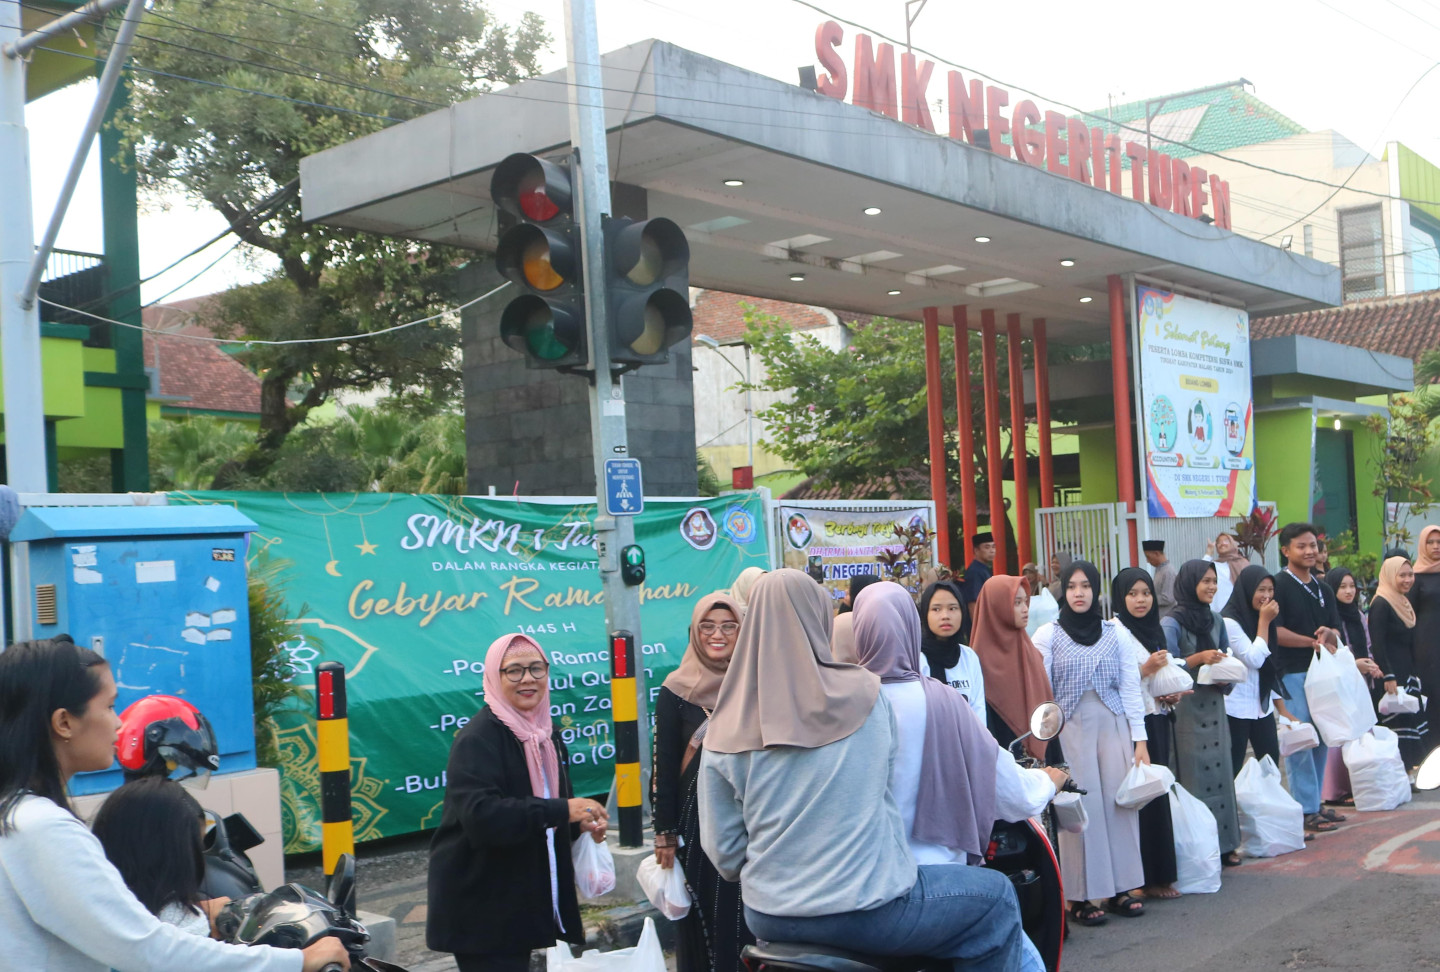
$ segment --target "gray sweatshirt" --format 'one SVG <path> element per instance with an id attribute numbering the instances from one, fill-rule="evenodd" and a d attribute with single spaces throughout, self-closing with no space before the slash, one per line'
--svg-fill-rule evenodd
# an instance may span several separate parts
<path id="1" fill-rule="evenodd" d="M 873 908 L 908 893 L 917 879 L 916 865 L 907 844 L 900 813 L 888 786 L 898 738 L 888 701 L 881 693 L 863 725 L 850 736 L 813 750 L 789 747 L 729 754 L 704 751 L 698 786 L 701 841 L 707 855 L 725 879 L 743 882 L 746 906 L 775 917 L 806 917 L 842 914 Z"/>

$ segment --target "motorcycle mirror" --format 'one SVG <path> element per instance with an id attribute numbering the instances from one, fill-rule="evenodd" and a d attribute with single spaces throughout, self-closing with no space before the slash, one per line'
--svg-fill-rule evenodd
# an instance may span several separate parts
<path id="1" fill-rule="evenodd" d="M 1424 760 L 1418 769 L 1415 784 L 1417 789 L 1425 791 L 1440 788 L 1440 747 L 1436 747 Z"/>
<path id="2" fill-rule="evenodd" d="M 337 858 L 334 870 L 327 886 L 326 897 L 348 914 L 354 914 L 354 898 L 356 871 L 356 864 L 354 856 L 345 852 Z"/>
<path id="3" fill-rule="evenodd" d="M 213 810 L 205 809 L 203 812 L 207 822 L 210 826 L 205 835 L 203 843 L 206 851 L 212 851 L 221 856 L 228 854 L 231 848 L 228 831 L 223 818 Z"/>
<path id="4" fill-rule="evenodd" d="M 1029 721 L 1030 734 L 1035 738 L 1044 741 L 1048 741 L 1058 736 L 1063 728 L 1065 721 L 1063 711 L 1059 705 L 1052 701 L 1042 702 L 1033 712 Z"/>

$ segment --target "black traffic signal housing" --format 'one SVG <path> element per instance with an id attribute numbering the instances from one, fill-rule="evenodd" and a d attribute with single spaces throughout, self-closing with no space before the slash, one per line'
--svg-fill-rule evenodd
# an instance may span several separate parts
<path id="1" fill-rule="evenodd" d="M 645 580 L 646 574 L 645 558 L 643 550 L 638 544 L 628 544 L 621 549 L 620 562 L 622 578 L 627 585 L 634 586 L 640 585 Z"/>
<path id="2" fill-rule="evenodd" d="M 669 360 L 668 349 L 691 334 L 693 319 L 689 301 L 689 246 L 681 227 L 665 217 L 639 221 L 615 217 L 605 222 L 607 285 L 611 361 L 627 369 L 649 364 L 663 364 Z"/>
<path id="3" fill-rule="evenodd" d="M 501 233 L 495 256 L 498 271 L 521 291 L 501 311 L 500 328 L 503 342 L 524 354 L 530 369 L 583 370 L 589 365 L 580 235 L 574 216 L 570 162 L 558 164 L 519 152 L 501 161 L 491 180 L 491 196 L 497 207 L 519 220 Z"/>

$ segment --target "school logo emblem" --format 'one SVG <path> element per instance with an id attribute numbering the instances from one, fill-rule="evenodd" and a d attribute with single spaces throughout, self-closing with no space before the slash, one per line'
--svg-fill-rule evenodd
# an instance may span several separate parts
<path id="1" fill-rule="evenodd" d="M 788 542 L 796 549 L 806 549 L 813 537 L 813 531 L 806 517 L 801 513 L 796 512 L 790 515 L 786 522 L 786 534 Z"/>
<path id="2" fill-rule="evenodd" d="M 756 521 L 752 514 L 741 506 L 737 505 L 728 508 L 723 519 L 725 533 L 732 543 L 739 545 L 746 545 L 756 539 L 757 531 Z"/>
<path id="3" fill-rule="evenodd" d="M 680 532 L 684 540 L 695 549 L 703 551 L 712 548 L 719 534 L 714 518 L 705 507 L 695 507 L 686 512 L 681 521 Z"/>

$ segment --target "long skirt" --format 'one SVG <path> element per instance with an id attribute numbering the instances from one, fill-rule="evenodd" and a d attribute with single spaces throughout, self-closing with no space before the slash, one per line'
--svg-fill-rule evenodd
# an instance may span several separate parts
<path id="1" fill-rule="evenodd" d="M 1073 901 L 1104 899 L 1142 887 L 1145 878 L 1140 855 L 1139 812 L 1119 807 L 1114 800 L 1133 761 L 1133 745 L 1125 716 L 1112 713 L 1092 690 L 1081 697 L 1060 735 L 1076 786 L 1088 791 L 1082 799 L 1089 821 L 1083 834 L 1059 833 L 1060 863 L 1066 898 Z"/>
<path id="2" fill-rule="evenodd" d="M 1419 713 L 1386 715 L 1378 717 L 1380 724 L 1389 728 L 1397 734 L 1401 757 L 1407 769 L 1416 768 L 1427 754 L 1426 740 L 1430 733 L 1427 706 L 1423 703 Z M 1412 675 L 1400 687 L 1413 696 L 1427 698 L 1428 694 L 1418 677 Z M 1385 697 L 1382 689 L 1376 695 L 1376 704 Z"/>
<path id="3" fill-rule="evenodd" d="M 1206 804 L 1217 820 L 1221 854 L 1229 854 L 1240 845 L 1240 835 L 1235 796 L 1230 734 L 1223 692 L 1214 687 L 1197 684 L 1193 693 L 1184 697 L 1176 709 L 1174 770 L 1178 781 L 1186 790 Z"/>
<path id="4" fill-rule="evenodd" d="M 1169 799 L 1163 796 L 1150 802 L 1139 811 L 1141 851 L 1145 886 L 1153 888 L 1170 887 L 1178 878 L 1177 864 Z M 1172 714 L 1147 715 L 1145 721 L 1147 732 L 1149 753 L 1152 764 L 1170 766 L 1171 760 Z"/>

